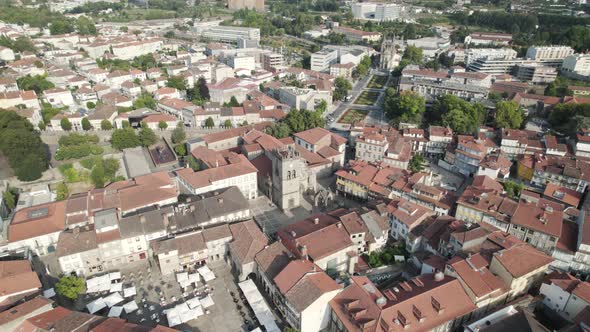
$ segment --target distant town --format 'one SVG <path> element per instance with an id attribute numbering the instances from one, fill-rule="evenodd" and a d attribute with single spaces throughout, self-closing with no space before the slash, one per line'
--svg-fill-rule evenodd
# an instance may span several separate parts
<path id="1" fill-rule="evenodd" d="M 394 2 L 239 0 L 215 1 L 156 0 L 112 1 L 0 0 L 0 331 L 71 332 L 151 331 L 314 332 L 395 332 L 590 331 L 590 195 L 590 7 L 585 0 L 526 1 L 439 0 Z"/>

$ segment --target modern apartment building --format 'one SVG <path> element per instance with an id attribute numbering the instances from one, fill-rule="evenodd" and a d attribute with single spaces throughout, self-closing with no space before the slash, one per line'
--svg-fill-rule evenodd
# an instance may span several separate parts
<path id="1" fill-rule="evenodd" d="M 567 57 L 574 54 L 574 49 L 568 46 L 532 46 L 527 49 L 526 58 L 539 61 L 548 60 L 562 60 Z"/>
<path id="2" fill-rule="evenodd" d="M 329 71 L 331 65 L 337 63 L 338 57 L 338 52 L 335 50 L 324 49 L 319 51 L 312 54 L 311 57 L 311 70 L 320 72 Z"/>
<path id="3" fill-rule="evenodd" d="M 392 3 L 377 3 L 363 2 L 360 2 L 352 4 L 352 11 L 353 15 L 356 19 L 367 20 L 372 20 L 381 22 L 386 21 L 391 21 L 401 19 L 403 16 L 405 9 L 403 5 Z"/>
<path id="4" fill-rule="evenodd" d="M 229 42 L 237 42 L 239 38 L 260 41 L 260 29 L 256 28 L 241 27 L 227 26 L 202 26 L 196 28 L 196 32 L 203 38 L 214 41 Z"/>

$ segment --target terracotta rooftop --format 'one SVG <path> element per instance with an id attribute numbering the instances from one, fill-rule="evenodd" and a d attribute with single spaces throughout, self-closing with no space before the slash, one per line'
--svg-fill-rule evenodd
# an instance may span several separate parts
<path id="1" fill-rule="evenodd" d="M 13 242 L 45 235 L 62 231 L 65 227 L 65 213 L 66 201 L 58 201 L 34 206 L 17 211 L 8 227 L 8 241 Z"/>
<path id="2" fill-rule="evenodd" d="M 548 265 L 553 261 L 553 258 L 528 245 L 518 245 L 507 249 L 496 252 L 493 259 L 497 260 L 506 270 L 509 273 L 516 278 L 521 277 L 535 270 Z"/>

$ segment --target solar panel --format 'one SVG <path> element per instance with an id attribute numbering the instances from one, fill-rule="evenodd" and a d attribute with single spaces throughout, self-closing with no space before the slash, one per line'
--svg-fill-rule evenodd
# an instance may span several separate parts
<path id="1" fill-rule="evenodd" d="M 39 208 L 28 212 L 28 218 L 33 219 L 44 217 L 48 216 L 49 211 L 50 210 L 46 207 L 42 208 Z"/>

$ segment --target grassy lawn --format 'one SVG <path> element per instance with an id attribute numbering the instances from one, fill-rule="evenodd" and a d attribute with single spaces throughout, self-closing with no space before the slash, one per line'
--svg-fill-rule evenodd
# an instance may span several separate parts
<path id="1" fill-rule="evenodd" d="M 384 76 L 374 75 L 371 79 L 367 86 L 367 88 L 382 89 L 386 83 L 387 81 L 387 76 Z"/>
<path id="2" fill-rule="evenodd" d="M 370 111 L 366 110 L 348 109 L 345 113 L 339 120 L 338 123 L 347 124 L 351 124 L 356 121 L 363 121 Z"/>
<path id="3" fill-rule="evenodd" d="M 379 95 L 379 92 L 375 92 L 363 91 L 359 96 L 354 102 L 354 104 L 361 105 L 374 105 Z"/>

